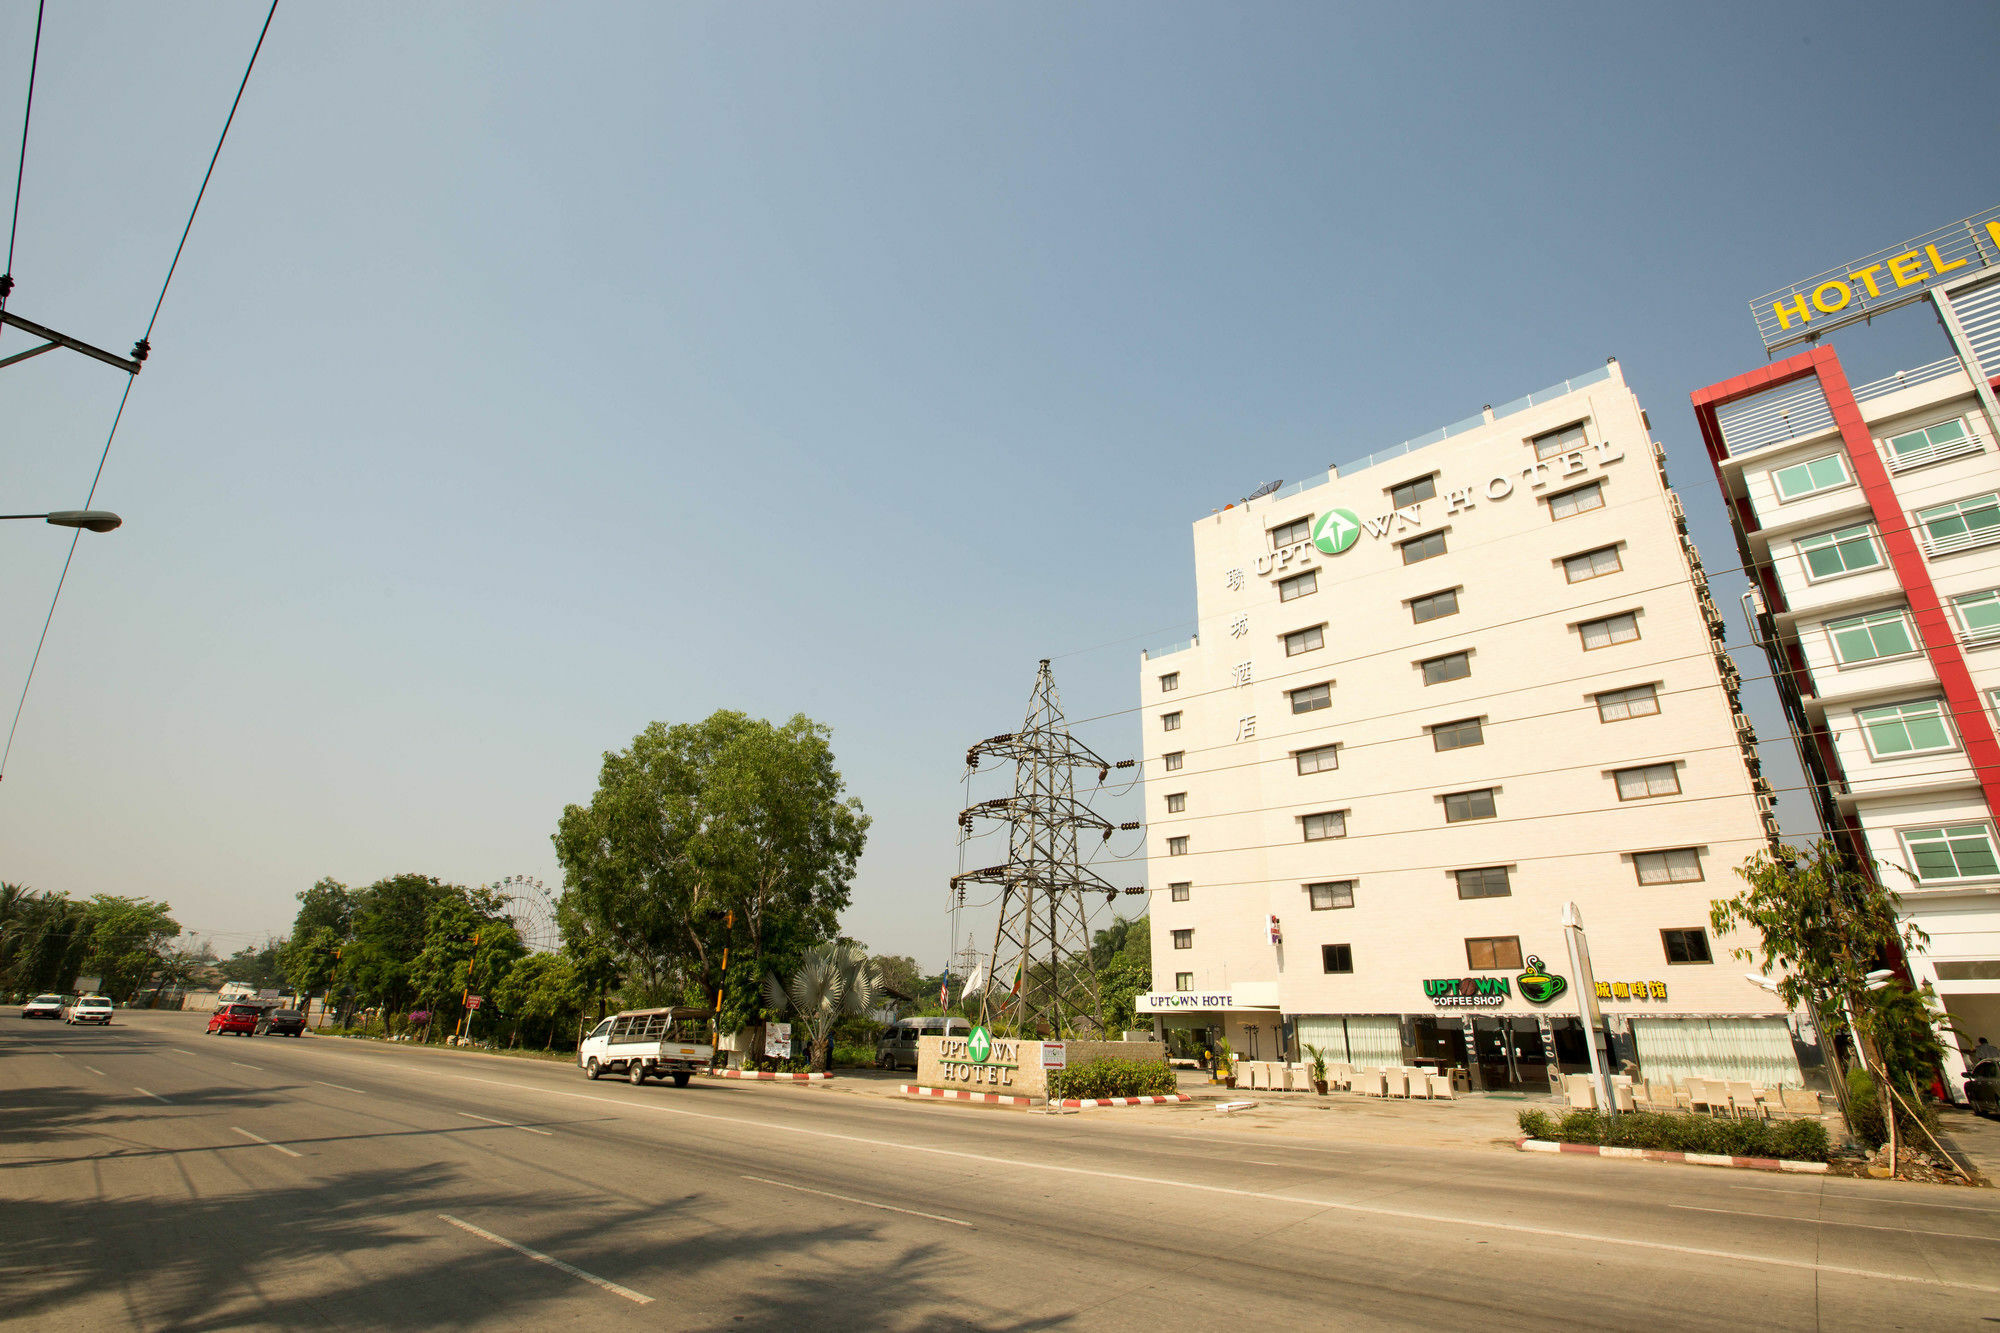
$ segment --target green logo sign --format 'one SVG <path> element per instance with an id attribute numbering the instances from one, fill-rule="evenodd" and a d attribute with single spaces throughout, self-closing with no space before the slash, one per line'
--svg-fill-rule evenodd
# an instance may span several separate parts
<path id="1" fill-rule="evenodd" d="M 1521 995 L 1535 1005 L 1548 1005 L 1567 990 L 1567 982 L 1563 977 L 1546 973 L 1542 960 L 1531 954 L 1526 960 L 1529 968 L 1518 977 L 1517 984 Z"/>
<path id="2" fill-rule="evenodd" d="M 1353 545 L 1358 538 L 1361 528 L 1360 522 L 1353 511 L 1343 508 L 1336 508 L 1321 514 L 1312 528 L 1312 540 L 1319 550 L 1330 555 L 1341 553 Z"/>
<path id="3" fill-rule="evenodd" d="M 981 1026 L 973 1028 L 968 1040 L 968 1053 L 974 1063 L 986 1063 L 991 1052 L 991 1039 L 987 1029 Z"/>

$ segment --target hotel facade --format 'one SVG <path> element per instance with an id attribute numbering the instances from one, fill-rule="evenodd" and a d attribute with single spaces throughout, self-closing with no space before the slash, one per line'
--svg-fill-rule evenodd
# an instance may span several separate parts
<path id="1" fill-rule="evenodd" d="M 1243 1058 L 1296 1058 L 1305 1044 L 1358 1064 L 1435 1060 L 1468 1070 L 1473 1087 L 1546 1090 L 1557 1075 L 1588 1070 L 1588 1048 L 1561 920 L 1574 903 L 1585 926 L 1612 1067 L 1630 1059 L 1650 1077 L 1721 1076 L 1795 1085 L 1816 1059 L 1818 1036 L 1751 981 L 1709 924 L 1710 900 L 1737 892 L 1735 868 L 1774 839 L 1775 827 L 1724 630 L 1647 419 L 1615 363 L 1383 452 L 1220 510 L 1192 524 L 1199 635 L 1140 657 L 1153 989 L 1138 1006 L 1183 1051 L 1225 1036 Z"/>
<path id="2" fill-rule="evenodd" d="M 1900 304 L 1928 303 L 1953 355 L 1873 382 L 1852 386 L 1832 346 L 1814 346 L 1693 394 L 1694 408 L 1755 589 L 1745 604 L 1767 650 L 1826 828 L 1900 896 L 1905 919 L 1928 935 L 1928 944 L 1900 960 L 1914 985 L 1931 990 L 1957 1032 L 1945 1031 L 1947 1087 L 1962 1101 L 1965 1057 L 1979 1038 L 2000 1038 L 2000 853 L 1994 838 L 2000 806 L 2000 454 L 1995 451 L 2000 375 L 2000 208 L 1812 279 L 1752 304 L 1768 349 L 1782 351 L 1818 333 Z"/>

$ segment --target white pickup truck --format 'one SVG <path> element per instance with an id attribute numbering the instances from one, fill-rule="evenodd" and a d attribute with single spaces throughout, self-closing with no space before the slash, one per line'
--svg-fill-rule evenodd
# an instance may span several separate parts
<path id="1" fill-rule="evenodd" d="M 634 1086 L 643 1083 L 647 1077 L 671 1077 L 676 1087 L 686 1087 L 693 1074 L 711 1064 L 714 1048 L 708 1041 L 711 1014 L 704 1008 L 678 1007 L 621 1012 L 602 1021 L 579 1043 L 578 1064 L 591 1079 L 622 1071 Z"/>

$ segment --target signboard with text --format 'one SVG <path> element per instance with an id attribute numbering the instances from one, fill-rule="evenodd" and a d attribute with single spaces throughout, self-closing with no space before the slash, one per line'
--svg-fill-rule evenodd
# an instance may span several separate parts
<path id="1" fill-rule="evenodd" d="M 1958 279 L 2000 264 L 2000 207 L 1995 207 L 1756 298 L 1750 304 L 1767 352 L 1816 337 L 1853 322 L 1865 320 L 1923 297 L 1937 281 Z"/>
<path id="2" fill-rule="evenodd" d="M 1057 1069 L 1066 1068 L 1066 1044 L 1059 1042 L 1045 1042 L 1041 1044 L 1042 1062 L 1043 1069 Z"/>
<path id="3" fill-rule="evenodd" d="M 790 1059 L 792 1054 L 792 1024 L 774 1022 L 767 1025 L 765 1041 L 765 1054 L 767 1058 L 778 1059 Z"/>

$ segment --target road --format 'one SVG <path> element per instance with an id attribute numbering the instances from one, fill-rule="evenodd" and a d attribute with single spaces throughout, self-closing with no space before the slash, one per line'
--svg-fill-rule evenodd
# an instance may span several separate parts
<path id="1" fill-rule="evenodd" d="M 2000 1324 L 2000 1195 L 1974 1191 L 1455 1148 L 1392 1147 L 1346 1139 L 1338 1113 L 1309 1141 L 1247 1131 L 1207 1108 L 1052 1116 L 885 1100 L 820 1089 L 702 1080 L 687 1089 L 586 1080 L 573 1067 L 326 1039 L 206 1037 L 191 1016 L 137 1013 L 103 1030 L 20 1020 L 7 1011 L 0 1034 L 0 1326 L 43 1330 L 463 1327 L 1148 1329 L 1209 1324 L 1255 1327 L 1946 1329 Z"/>

